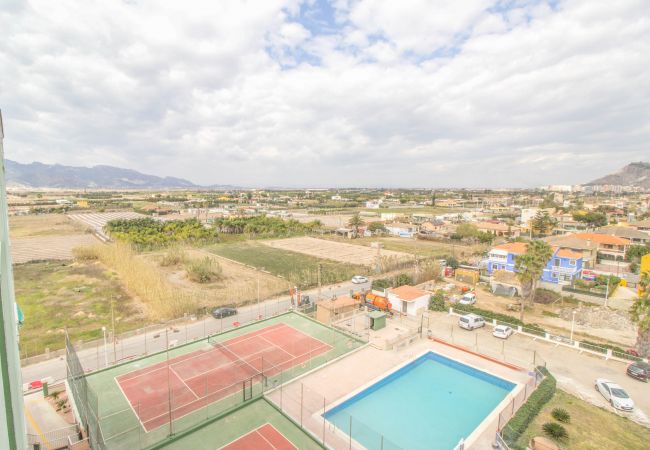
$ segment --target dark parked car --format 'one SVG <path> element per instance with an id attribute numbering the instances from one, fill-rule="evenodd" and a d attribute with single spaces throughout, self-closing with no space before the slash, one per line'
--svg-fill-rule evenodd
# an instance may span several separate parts
<path id="1" fill-rule="evenodd" d="M 218 307 L 220 308 L 215 308 L 211 313 L 214 318 L 219 319 L 235 315 L 237 314 L 237 310 L 235 308 L 223 307 Z"/>
<path id="2" fill-rule="evenodd" d="M 627 374 L 632 377 L 642 381 L 647 382 L 650 378 L 650 364 L 642 361 L 638 361 L 633 363 L 628 366 L 627 370 Z"/>

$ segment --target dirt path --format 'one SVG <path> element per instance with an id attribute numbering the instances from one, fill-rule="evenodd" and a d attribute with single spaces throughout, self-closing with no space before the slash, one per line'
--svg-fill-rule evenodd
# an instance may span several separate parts
<path id="1" fill-rule="evenodd" d="M 578 305 L 556 303 L 548 305 L 535 304 L 533 308 L 525 311 L 524 322 L 538 324 L 549 332 L 569 336 L 571 328 L 571 321 L 556 316 L 562 308 L 578 308 Z M 574 326 L 574 338 L 592 341 L 606 341 L 617 344 L 623 347 L 633 347 L 636 341 L 636 328 L 622 329 L 588 326 L 577 323 Z M 519 312 L 508 310 L 507 305 L 518 303 L 519 298 L 508 298 L 494 295 L 490 291 L 478 288 L 477 293 L 477 307 L 504 314 L 508 314 L 514 317 L 519 318 Z M 445 281 L 461 286 L 470 286 L 451 279 Z"/>

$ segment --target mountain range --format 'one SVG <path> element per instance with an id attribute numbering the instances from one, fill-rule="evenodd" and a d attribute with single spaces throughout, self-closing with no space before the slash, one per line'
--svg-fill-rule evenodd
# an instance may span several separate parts
<path id="1" fill-rule="evenodd" d="M 644 162 L 634 162 L 627 165 L 620 170 L 616 172 L 586 183 L 586 185 L 614 185 L 633 186 L 650 189 L 650 163 Z"/>
<path id="2" fill-rule="evenodd" d="M 133 170 L 104 165 L 99 165 L 91 167 L 79 167 L 56 164 L 52 165 L 35 162 L 25 164 L 9 160 L 5 160 L 7 183 L 8 187 L 90 189 L 96 188 L 113 189 L 190 189 L 197 188 L 230 189 L 236 187 L 224 185 L 199 186 L 185 179 L 173 177 L 162 177 L 146 174 Z"/>

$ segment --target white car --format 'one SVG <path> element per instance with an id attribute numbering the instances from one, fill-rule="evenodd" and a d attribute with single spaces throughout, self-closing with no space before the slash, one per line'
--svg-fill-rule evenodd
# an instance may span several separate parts
<path id="1" fill-rule="evenodd" d="M 493 332 L 493 336 L 498 338 L 505 339 L 512 335 L 514 331 L 511 327 L 504 325 L 498 325 L 494 327 Z"/>
<path id="2" fill-rule="evenodd" d="M 361 284 L 365 283 L 369 281 L 367 277 L 358 275 L 353 277 L 352 277 L 351 281 L 355 284 Z"/>
<path id="3" fill-rule="evenodd" d="M 459 326 L 467 330 L 471 330 L 485 326 L 484 318 L 475 314 L 468 314 L 459 317 Z"/>
<path id="4" fill-rule="evenodd" d="M 476 303 L 476 297 L 475 293 L 471 292 L 467 292 L 469 293 L 464 294 L 462 298 L 460 299 L 459 304 L 464 305 L 472 305 Z"/>
<path id="5" fill-rule="evenodd" d="M 633 401 L 622 387 L 611 381 L 600 378 L 595 380 L 595 389 L 607 400 L 608 400 L 613 407 L 619 410 L 626 411 L 632 411 L 634 408 L 634 403 Z"/>

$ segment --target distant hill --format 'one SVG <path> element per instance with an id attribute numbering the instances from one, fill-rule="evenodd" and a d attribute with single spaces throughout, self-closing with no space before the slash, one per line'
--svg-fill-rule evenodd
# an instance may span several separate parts
<path id="1" fill-rule="evenodd" d="M 161 177 L 144 174 L 133 170 L 104 165 L 99 165 L 92 167 L 76 167 L 56 164 L 52 165 L 35 162 L 28 164 L 24 164 L 5 159 L 6 174 L 8 186 L 17 186 L 31 188 L 69 188 L 73 189 L 92 188 L 125 189 L 155 189 L 178 188 L 195 188 L 200 187 L 187 180 L 173 177 Z"/>
<path id="2" fill-rule="evenodd" d="M 650 189 L 650 163 L 644 162 L 635 162 L 627 165 L 617 172 L 592 181 L 585 184 L 590 185 L 616 185 L 635 186 Z"/>

